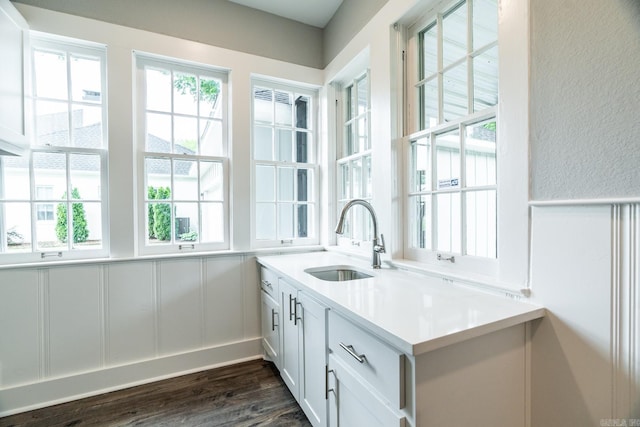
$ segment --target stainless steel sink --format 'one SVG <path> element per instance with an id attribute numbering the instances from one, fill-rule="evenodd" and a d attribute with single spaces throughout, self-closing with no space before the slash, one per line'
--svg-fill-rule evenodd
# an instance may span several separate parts
<path id="1" fill-rule="evenodd" d="M 347 281 L 370 278 L 374 276 L 358 270 L 350 266 L 339 265 L 341 266 L 330 266 L 310 268 L 303 270 L 307 273 L 321 280 L 338 282 Z"/>

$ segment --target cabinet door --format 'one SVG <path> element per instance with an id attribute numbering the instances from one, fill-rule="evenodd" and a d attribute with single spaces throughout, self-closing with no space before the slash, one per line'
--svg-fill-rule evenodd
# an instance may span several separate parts
<path id="1" fill-rule="evenodd" d="M 299 374 L 299 338 L 297 308 L 297 289 L 283 279 L 279 279 L 279 287 L 281 295 L 281 299 L 280 303 L 282 311 L 281 346 L 281 375 L 294 397 L 298 400 L 299 394 L 299 386 L 298 382 Z"/>
<path id="2" fill-rule="evenodd" d="M 0 154 L 23 154 L 28 145 L 25 100 L 28 93 L 29 47 L 28 24 L 9 0 L 0 0 L 0 51 L 2 55 L 0 70 Z"/>
<path id="3" fill-rule="evenodd" d="M 298 313 L 301 318 L 299 324 L 301 333 L 299 338 L 300 382 L 300 392 L 299 403 L 313 426 L 318 427 L 327 425 L 327 400 L 325 396 L 325 369 L 327 362 L 327 344 L 326 340 L 327 318 L 327 308 L 301 291 L 298 294 Z"/>
<path id="4" fill-rule="evenodd" d="M 387 427 L 391 426 L 402 427 L 406 426 L 406 418 L 395 412 L 375 396 L 368 387 L 356 377 L 352 370 L 334 356 L 329 355 L 329 364 L 328 387 L 330 387 L 329 398 L 329 426 L 334 427 L 360 426 L 377 427 Z"/>
<path id="5" fill-rule="evenodd" d="M 262 310 L 262 318 L 261 318 L 263 342 L 263 347 L 267 355 L 280 370 L 281 359 L 280 361 L 280 307 L 278 303 L 265 292 L 261 290 Z"/>

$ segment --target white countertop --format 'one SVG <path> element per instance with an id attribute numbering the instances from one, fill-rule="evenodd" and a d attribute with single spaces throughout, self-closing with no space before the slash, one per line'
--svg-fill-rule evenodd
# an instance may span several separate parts
<path id="1" fill-rule="evenodd" d="M 372 331 L 397 348 L 410 355 L 416 355 L 544 316 L 545 308 L 453 284 L 438 278 L 385 267 L 374 271 L 367 261 L 332 252 L 313 252 L 309 253 L 258 257 L 258 262 L 295 282 L 300 288 L 338 312 Z M 314 277 L 304 271 L 306 268 L 347 264 L 375 277 L 343 282 L 324 281 Z"/>

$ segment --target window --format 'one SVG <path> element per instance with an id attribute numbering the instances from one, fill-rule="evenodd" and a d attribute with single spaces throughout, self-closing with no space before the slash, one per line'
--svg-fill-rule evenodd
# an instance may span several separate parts
<path id="1" fill-rule="evenodd" d="M 208 67 L 137 55 L 136 60 L 138 72 L 138 138 L 141 154 L 139 165 L 143 186 L 140 190 L 140 229 L 144 234 L 139 237 L 142 252 L 149 253 L 173 252 L 187 250 L 224 249 L 229 247 L 228 206 L 228 184 L 226 82 L 226 73 Z"/>
<path id="2" fill-rule="evenodd" d="M 318 242 L 317 231 L 317 174 L 314 113 L 316 94 L 312 91 L 261 81 L 254 81 L 252 93 L 253 135 L 253 177 L 254 217 L 253 226 L 254 246 L 272 246 L 310 244 Z"/>
<path id="3" fill-rule="evenodd" d="M 410 29 L 410 56 L 414 55 L 412 70 L 413 95 L 410 102 L 417 107 L 410 123 L 411 132 L 407 137 L 408 166 L 406 250 L 410 258 L 428 261 L 455 258 L 456 263 L 473 257 L 489 261 L 497 259 L 497 154 L 498 50 L 497 0 L 468 0 L 453 4 L 429 20 L 419 22 Z"/>
<path id="4" fill-rule="evenodd" d="M 77 258 L 103 256 L 108 254 L 107 224 L 107 201 L 99 190 L 107 186 L 106 86 L 105 82 L 106 58 L 105 48 L 91 44 L 42 36 L 32 38 L 34 128 L 30 153 L 23 157 L 0 157 L 0 231 L 4 237 L 0 249 L 2 262 L 10 262 L 42 259 L 50 256 Z"/>
<path id="5" fill-rule="evenodd" d="M 371 142 L 369 136 L 370 122 L 369 75 L 365 73 L 346 85 L 342 90 L 342 107 L 343 127 L 338 152 L 337 168 L 338 176 L 338 215 L 349 199 L 359 198 L 371 202 L 373 194 L 372 183 L 372 157 Z M 344 234 L 338 236 L 338 246 L 350 247 L 370 244 L 373 238 L 373 226 L 370 214 L 361 206 L 354 206 L 347 214 Z"/>

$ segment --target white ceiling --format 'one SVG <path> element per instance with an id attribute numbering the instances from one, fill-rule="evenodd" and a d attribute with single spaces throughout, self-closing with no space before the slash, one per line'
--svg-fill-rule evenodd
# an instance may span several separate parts
<path id="1" fill-rule="evenodd" d="M 324 28 L 341 4 L 343 0 L 228 0 L 235 3 L 287 18 L 320 28 Z"/>

